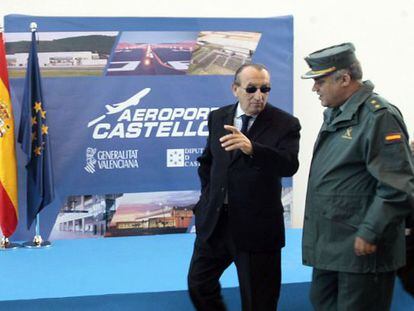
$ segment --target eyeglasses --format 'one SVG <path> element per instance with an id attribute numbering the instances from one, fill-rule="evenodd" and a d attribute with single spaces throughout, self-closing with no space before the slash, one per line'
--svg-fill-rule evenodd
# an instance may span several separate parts
<path id="1" fill-rule="evenodd" d="M 270 92 L 271 88 L 271 87 L 266 85 L 262 85 L 260 88 L 256 87 L 257 86 L 249 86 L 243 89 L 247 92 L 246 93 L 252 94 L 256 92 L 259 88 L 260 90 L 261 93 L 266 93 Z"/>

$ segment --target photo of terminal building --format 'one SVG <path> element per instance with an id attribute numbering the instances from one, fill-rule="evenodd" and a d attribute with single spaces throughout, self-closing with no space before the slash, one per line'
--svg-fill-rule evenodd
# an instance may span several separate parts
<path id="1" fill-rule="evenodd" d="M 105 236 L 119 236 L 182 233 L 188 232 L 193 218 L 193 208 L 198 199 L 199 195 L 199 191 L 173 191 L 169 192 L 157 192 L 147 193 L 125 194 L 123 198 L 119 200 L 117 210 L 111 221 Z"/>
<path id="2" fill-rule="evenodd" d="M 38 34 L 38 58 L 42 76 L 47 77 L 80 76 L 101 76 L 106 66 L 114 43 L 118 32 L 76 33 L 52 33 L 42 32 Z M 25 33 L 11 33 L 7 35 L 6 48 L 6 59 L 9 72 L 11 77 L 24 77 L 27 64 L 30 35 Z"/>
<path id="3" fill-rule="evenodd" d="M 122 197 L 122 194 L 108 194 L 106 195 L 91 195 L 69 196 L 59 213 L 49 237 L 50 240 L 84 238 L 99 237 L 103 237 L 107 231 L 108 225 L 116 211 L 117 206 L 116 199 Z"/>

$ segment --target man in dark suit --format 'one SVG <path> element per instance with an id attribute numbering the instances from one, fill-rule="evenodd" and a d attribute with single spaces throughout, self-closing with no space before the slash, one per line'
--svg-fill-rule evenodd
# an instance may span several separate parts
<path id="1" fill-rule="evenodd" d="M 237 270 L 242 301 L 242 307 L 244 311 L 276 310 L 280 290 L 281 272 L 281 248 L 285 245 L 283 207 L 281 201 L 281 177 L 292 176 L 299 167 L 298 158 L 300 125 L 297 119 L 285 112 L 268 104 L 267 100 L 270 89 L 270 74 L 263 65 L 249 64 L 238 69 L 231 89 L 238 100 L 236 104 L 223 107 L 211 113 L 208 120 L 209 134 L 204 152 L 198 160 L 200 164 L 198 172 L 201 180 L 201 197 L 194 210 L 197 236 L 188 276 L 188 283 L 190 296 L 196 309 L 209 311 L 227 310 L 221 296 L 219 278 L 227 267 L 234 261 Z"/>

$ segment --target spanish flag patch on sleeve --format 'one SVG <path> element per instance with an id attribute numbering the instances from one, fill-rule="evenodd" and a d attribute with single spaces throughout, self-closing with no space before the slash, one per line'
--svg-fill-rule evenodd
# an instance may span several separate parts
<path id="1" fill-rule="evenodd" d="M 401 142 L 403 137 L 401 133 L 396 132 L 394 133 L 387 133 L 385 136 L 385 143 L 392 143 Z"/>

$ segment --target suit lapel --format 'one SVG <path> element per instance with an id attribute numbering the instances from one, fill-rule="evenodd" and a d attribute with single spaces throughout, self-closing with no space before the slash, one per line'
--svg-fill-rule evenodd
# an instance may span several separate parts
<path id="1" fill-rule="evenodd" d="M 270 126 L 272 121 L 271 118 L 271 113 L 270 115 L 268 104 L 266 104 L 265 108 L 257 117 L 253 124 L 249 130 L 246 135 L 251 141 L 256 141 L 265 130 Z M 236 150 L 233 157 L 231 162 L 233 162 L 240 158 L 242 154 L 242 150 Z"/>
<path id="2" fill-rule="evenodd" d="M 233 125 L 234 121 L 234 117 L 236 108 L 237 108 L 237 104 L 230 106 L 229 107 L 224 113 L 221 118 L 221 123 L 218 125 L 222 128 L 218 129 L 219 134 L 220 132 L 219 137 L 221 137 L 225 135 L 230 133 L 224 129 L 224 125 Z M 228 152 L 223 149 L 223 151 L 229 163 L 234 154 L 234 152 Z"/>
<path id="3" fill-rule="evenodd" d="M 271 116 L 270 109 L 267 104 L 264 109 L 257 117 L 255 121 L 250 129 L 247 134 L 247 136 L 250 140 L 254 141 L 270 126 L 272 121 Z"/>

